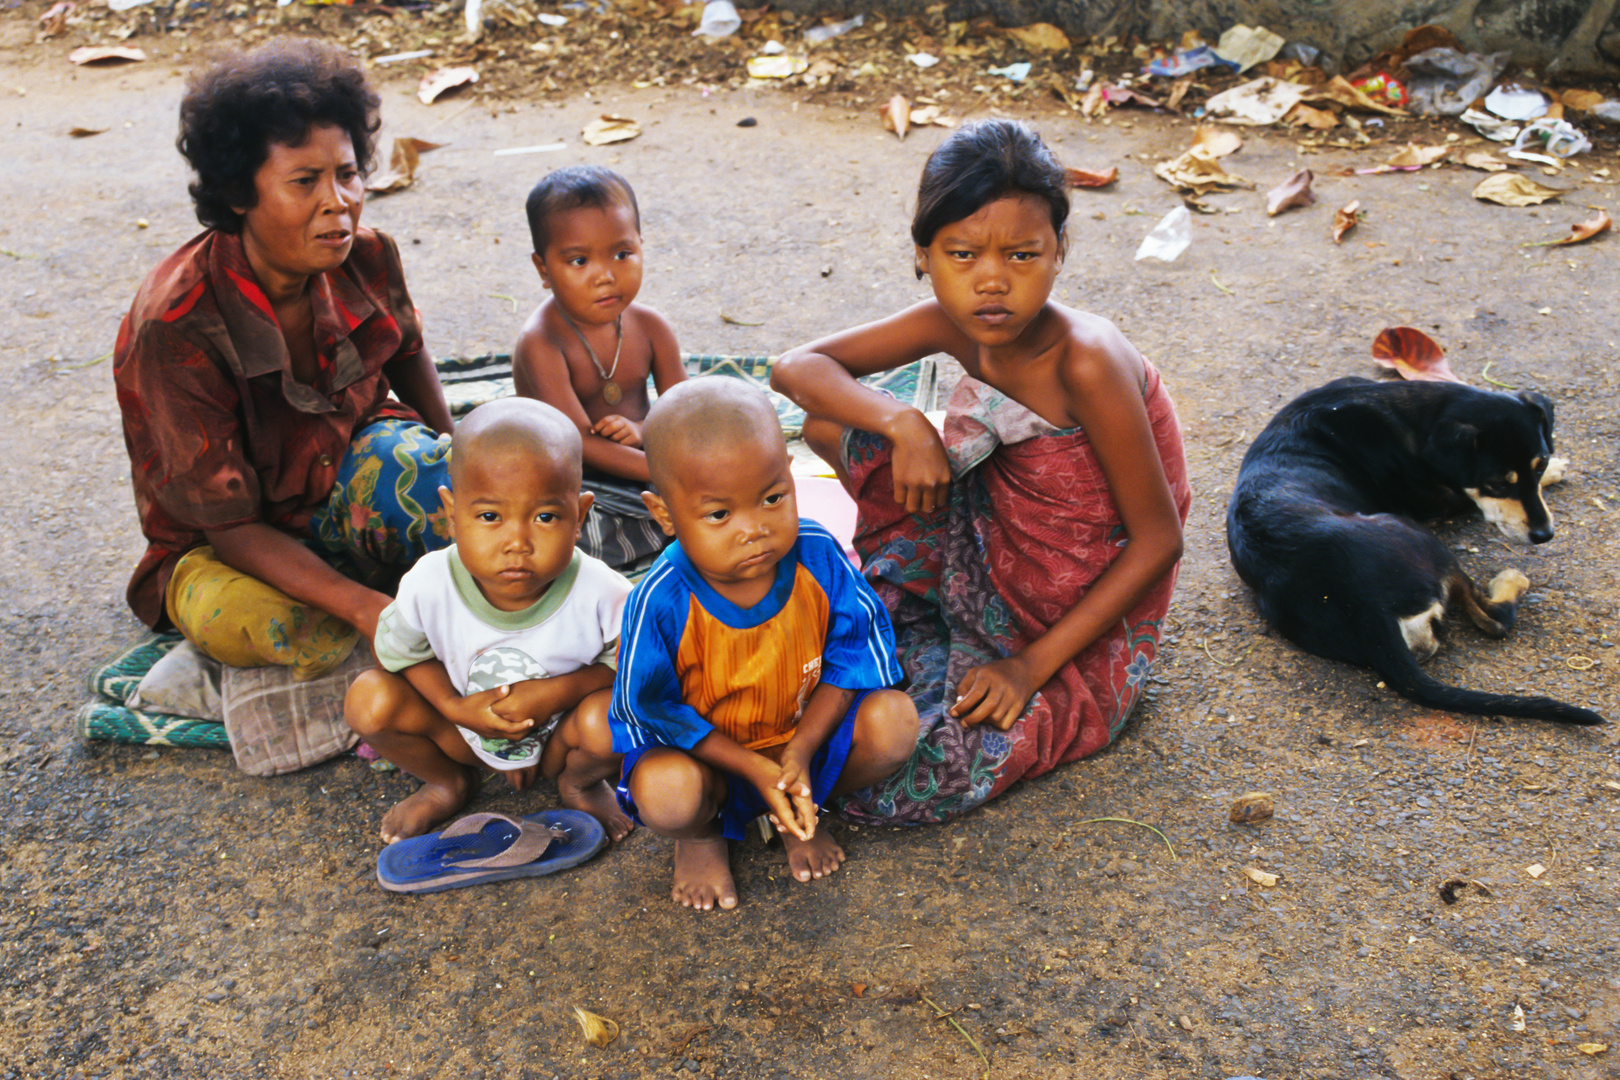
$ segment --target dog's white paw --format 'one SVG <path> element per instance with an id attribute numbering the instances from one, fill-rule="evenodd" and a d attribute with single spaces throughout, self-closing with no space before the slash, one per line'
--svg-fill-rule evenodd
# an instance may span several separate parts
<path id="1" fill-rule="evenodd" d="M 1562 457 L 1554 456 L 1549 458 L 1547 466 L 1540 480 L 1540 486 L 1545 487 L 1564 482 L 1567 476 L 1568 466 L 1568 460 Z"/>
<path id="2" fill-rule="evenodd" d="M 1531 587 L 1527 577 L 1517 569 L 1506 569 L 1493 576 L 1487 587 L 1488 600 L 1493 604 L 1514 603 Z"/>

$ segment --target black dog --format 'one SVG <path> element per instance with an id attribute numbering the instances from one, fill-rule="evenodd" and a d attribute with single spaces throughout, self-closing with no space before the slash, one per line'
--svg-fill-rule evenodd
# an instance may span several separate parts
<path id="1" fill-rule="evenodd" d="M 1482 591 L 1463 571 L 1448 546 L 1417 523 L 1476 506 L 1512 540 L 1541 544 L 1553 536 L 1553 524 L 1540 490 L 1552 451 L 1553 404 L 1542 394 L 1489 392 L 1450 382 L 1379 382 L 1351 376 L 1303 394 L 1276 415 L 1246 452 L 1228 509 L 1227 536 L 1231 558 L 1241 578 L 1256 591 L 1261 612 L 1286 638 L 1320 656 L 1372 668 L 1396 691 L 1423 705 L 1463 712 L 1543 719 L 1583 725 L 1605 722 L 1594 712 L 1548 698 L 1489 694 L 1441 685 L 1418 666 L 1438 649 L 1436 634 L 1450 602 L 1459 601 L 1474 624 L 1491 637 L 1502 637 L 1513 625 L 1517 602 L 1530 583 L 1517 570 L 1503 571 Z"/>

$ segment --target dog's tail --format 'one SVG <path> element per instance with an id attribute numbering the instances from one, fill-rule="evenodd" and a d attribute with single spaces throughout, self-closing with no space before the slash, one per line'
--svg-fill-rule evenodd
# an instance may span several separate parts
<path id="1" fill-rule="evenodd" d="M 1390 687 L 1409 699 L 1423 705 L 1458 712 L 1550 721 L 1584 726 L 1602 724 L 1608 721 L 1599 713 L 1543 696 L 1523 696 L 1495 694 L 1458 688 L 1441 683 L 1423 671 L 1394 624 L 1390 623 L 1387 633 L 1379 633 L 1380 646 L 1374 650 L 1371 665 Z"/>

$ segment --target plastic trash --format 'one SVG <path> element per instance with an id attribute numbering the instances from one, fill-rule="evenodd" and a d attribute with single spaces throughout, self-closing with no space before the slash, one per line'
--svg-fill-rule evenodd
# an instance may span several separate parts
<path id="1" fill-rule="evenodd" d="M 1604 101 L 1587 110 L 1588 114 L 1612 122 L 1620 123 L 1620 101 Z"/>
<path id="2" fill-rule="evenodd" d="M 1546 155 L 1556 158 L 1566 158 L 1591 150 L 1592 144 L 1579 130 L 1566 121 L 1545 118 L 1534 121 L 1522 128 L 1515 140 L 1512 149 L 1506 152 L 1507 156 L 1553 163 Z M 1541 149 L 1543 143 L 1547 155 L 1527 153 L 1525 147 L 1535 145 Z"/>
<path id="3" fill-rule="evenodd" d="M 1300 63 L 1304 67 L 1317 67 L 1330 77 L 1337 73 L 1337 65 L 1334 60 L 1315 47 L 1299 42 L 1286 44 L 1278 55 L 1284 59 Z"/>
<path id="4" fill-rule="evenodd" d="M 1002 67 L 991 67 L 987 69 L 987 74 L 1003 76 L 1014 82 L 1022 83 L 1028 77 L 1033 65 L 1028 61 L 1009 64 Z"/>
<path id="5" fill-rule="evenodd" d="M 1489 55 L 1465 54 L 1450 47 L 1439 47 L 1420 52 L 1408 58 L 1405 64 L 1410 76 L 1408 84 L 1412 111 L 1420 115 L 1459 115 L 1469 108 L 1473 101 L 1486 94 L 1505 68 L 1511 57 L 1509 51 Z"/>
<path id="6" fill-rule="evenodd" d="M 924 52 L 916 52 L 907 55 L 906 59 L 915 66 L 922 69 L 930 68 L 939 63 L 939 58 L 931 54 Z"/>
<path id="7" fill-rule="evenodd" d="M 1379 72 L 1373 75 L 1351 81 L 1352 87 L 1360 91 L 1373 101 L 1394 108 L 1404 108 L 1408 99 L 1408 92 L 1404 82 L 1385 72 Z"/>
<path id="8" fill-rule="evenodd" d="M 1177 78 L 1225 62 L 1215 55 L 1214 51 L 1209 45 L 1202 45 L 1193 49 L 1180 51 L 1170 56 L 1152 61 L 1146 69 L 1149 74 L 1159 77 Z"/>
<path id="9" fill-rule="evenodd" d="M 1504 84 L 1492 90 L 1485 98 L 1485 106 L 1491 113 L 1509 120 L 1520 121 L 1532 120 L 1547 115 L 1548 101 L 1539 91 L 1514 84 Z"/>
<path id="10" fill-rule="evenodd" d="M 694 36 L 701 35 L 716 38 L 726 37 L 735 32 L 741 25 L 741 19 L 734 5 L 728 0 L 709 0 L 704 7 L 698 28 L 694 32 Z"/>
<path id="11" fill-rule="evenodd" d="M 1479 133 L 1492 141 L 1507 142 L 1514 140 L 1520 132 L 1519 125 L 1476 109 L 1468 108 L 1460 115 L 1460 119 Z"/>
<path id="12" fill-rule="evenodd" d="M 806 29 L 803 33 L 803 37 L 807 42 L 817 43 L 826 41 L 845 34 L 854 29 L 861 27 L 864 23 L 864 15 L 858 14 L 850 18 L 836 23 L 816 26 Z"/>
<path id="13" fill-rule="evenodd" d="M 1173 262 L 1187 249 L 1191 241 L 1190 211 L 1184 206 L 1178 206 L 1162 218 L 1143 240 L 1135 255 L 1135 260 L 1139 261 L 1145 258 L 1152 258 L 1165 262 Z"/>

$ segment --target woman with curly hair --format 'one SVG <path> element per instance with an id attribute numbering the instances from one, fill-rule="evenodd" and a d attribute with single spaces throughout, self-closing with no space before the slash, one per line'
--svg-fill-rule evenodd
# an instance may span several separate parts
<path id="1" fill-rule="evenodd" d="M 361 634 L 369 640 L 397 576 L 425 551 L 449 543 L 437 490 L 445 481 L 450 417 L 392 239 L 360 226 L 366 169 L 373 154 L 379 100 L 356 62 L 334 46 L 307 40 L 284 40 L 224 60 L 192 77 L 181 106 L 178 146 L 196 174 L 189 189 L 204 231 L 160 263 L 146 279 L 121 325 L 115 349 L 115 378 L 140 519 L 149 545 L 131 580 L 127 598 L 136 615 L 153 628 L 177 627 L 201 651 L 230 666 L 289 665 L 300 679 L 324 673 L 347 657 Z"/>

